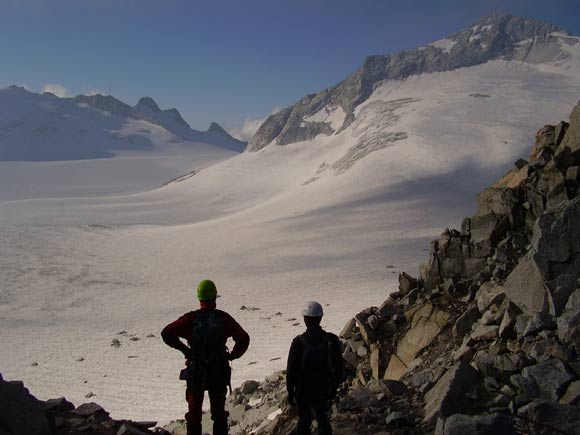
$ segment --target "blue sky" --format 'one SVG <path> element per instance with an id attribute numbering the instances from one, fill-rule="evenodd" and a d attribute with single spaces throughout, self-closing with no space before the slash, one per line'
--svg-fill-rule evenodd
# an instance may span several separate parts
<path id="1" fill-rule="evenodd" d="M 249 130 L 253 120 L 264 118 L 275 108 L 288 106 L 303 96 L 337 83 L 357 68 L 366 55 L 392 53 L 439 39 L 466 26 L 481 16 L 495 11 L 544 20 L 568 28 L 573 34 L 580 35 L 580 0 L 414 0 L 399 1 L 377 0 L 0 0 L 0 87 L 21 83 L 34 91 L 42 91 L 48 83 L 55 90 L 73 95 L 97 91 L 113 95 L 133 105 L 143 94 L 153 97 L 163 108 L 176 107 L 194 128 L 206 129 L 214 119 L 228 129 L 237 129 L 245 122 Z"/>

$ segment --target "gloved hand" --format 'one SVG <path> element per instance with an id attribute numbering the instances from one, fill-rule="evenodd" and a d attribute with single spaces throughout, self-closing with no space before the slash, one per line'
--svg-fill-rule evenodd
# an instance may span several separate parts
<path id="1" fill-rule="evenodd" d="M 296 405 L 295 398 L 294 394 L 289 392 L 288 395 L 288 403 L 291 407 L 295 407 Z"/>

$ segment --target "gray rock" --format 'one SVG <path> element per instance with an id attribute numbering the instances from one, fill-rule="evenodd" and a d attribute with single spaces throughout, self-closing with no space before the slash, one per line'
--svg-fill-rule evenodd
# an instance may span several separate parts
<path id="1" fill-rule="evenodd" d="M 339 404 L 337 408 L 341 411 L 352 411 L 364 409 L 368 408 L 370 406 L 376 406 L 379 402 L 375 395 L 369 389 L 365 388 L 354 388 L 345 396 Z"/>
<path id="2" fill-rule="evenodd" d="M 524 378 L 535 383 L 537 387 L 538 391 L 537 397 L 543 399 L 557 401 L 563 393 L 566 385 L 574 379 L 566 367 L 560 360 L 554 359 L 549 359 L 538 364 L 524 368 L 521 373 Z"/>
<path id="3" fill-rule="evenodd" d="M 526 326 L 523 332 L 523 336 L 528 336 L 535 335 L 539 332 L 543 330 L 552 330 L 556 328 L 556 323 L 553 317 L 549 314 L 538 312 L 540 313 L 533 313 L 529 318 Z"/>
<path id="4" fill-rule="evenodd" d="M 470 332 L 473 325 L 479 318 L 480 315 L 477 307 L 474 306 L 467 309 L 456 321 L 453 327 L 453 333 L 457 338 L 461 338 Z"/>
<path id="5" fill-rule="evenodd" d="M 405 272 L 402 272 L 399 276 L 399 289 L 403 295 L 405 295 L 414 288 L 418 287 L 417 286 L 417 279 L 413 277 Z"/>
<path id="6" fill-rule="evenodd" d="M 505 292 L 504 288 L 496 284 L 490 282 L 486 282 L 481 286 L 476 294 L 476 301 L 477 307 L 480 313 L 484 313 L 492 304 L 500 304 L 505 298 Z"/>
<path id="7" fill-rule="evenodd" d="M 580 435 L 580 426 L 578 423 L 580 420 L 580 408 L 551 401 L 538 400 L 531 403 L 526 409 L 528 418 L 534 422 L 540 433 L 545 434 L 551 434 L 556 433 L 570 435 Z"/>
<path id="8" fill-rule="evenodd" d="M 578 289 L 573 292 L 570 295 L 566 304 L 565 309 L 568 310 L 580 309 L 580 289 Z"/>
<path id="9" fill-rule="evenodd" d="M 425 420 L 428 422 L 433 422 L 439 417 L 446 417 L 463 410 L 465 406 L 465 398 L 466 394 L 471 388 L 475 386 L 480 379 L 480 375 L 475 369 L 465 362 L 459 362 L 447 371 L 439 380 L 431 390 L 429 390 L 425 396 Z"/>
<path id="10" fill-rule="evenodd" d="M 473 340 L 478 341 L 487 341 L 494 340 L 498 334 L 499 326 L 495 325 L 489 325 L 477 324 L 474 326 L 474 330 L 470 335 Z"/>
<path id="11" fill-rule="evenodd" d="M 256 392 L 258 388 L 260 385 L 260 383 L 254 380 L 248 380 L 244 382 L 243 382 L 240 388 L 241 389 L 241 393 L 245 395 L 251 395 Z"/>
<path id="12" fill-rule="evenodd" d="M 409 418 L 408 414 L 401 412 L 395 411 L 390 413 L 389 414 L 385 419 L 385 423 L 387 427 L 396 427 L 400 426 L 409 422 Z"/>
<path id="13" fill-rule="evenodd" d="M 563 404 L 577 404 L 580 399 L 580 381 L 574 381 L 568 386 L 565 392 L 561 398 L 560 398 L 559 402 Z"/>
<path id="14" fill-rule="evenodd" d="M 559 339 L 564 343 L 573 344 L 577 350 L 580 350 L 580 308 L 576 309 L 567 311 L 557 319 L 557 330 Z"/>
<path id="15" fill-rule="evenodd" d="M 532 250 L 520 260 L 516 267 L 507 278 L 504 287 L 505 292 L 508 298 L 526 313 L 531 314 L 535 312 L 548 311 L 546 293 L 544 283 L 544 276 L 537 264 Z"/>
<path id="16" fill-rule="evenodd" d="M 475 415 L 475 416 L 459 414 L 454 414 L 437 425 L 435 435 L 517 435 L 513 421 L 507 416 L 503 414 L 481 415 Z"/>
<path id="17" fill-rule="evenodd" d="M 339 335 L 340 338 L 347 338 L 351 337 L 354 331 L 356 324 L 356 322 L 354 318 L 350 318 L 347 322 L 343 328 Z"/>
<path id="18" fill-rule="evenodd" d="M 521 314 L 521 310 L 517 306 L 511 302 L 509 302 L 506 310 L 502 319 L 498 333 L 501 339 L 506 340 L 516 338 L 517 335 L 515 329 L 517 315 Z"/>

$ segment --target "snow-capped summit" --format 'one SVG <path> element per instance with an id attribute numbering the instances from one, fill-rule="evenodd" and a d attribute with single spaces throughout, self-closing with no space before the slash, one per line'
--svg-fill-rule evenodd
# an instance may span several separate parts
<path id="1" fill-rule="evenodd" d="M 415 75 L 457 70 L 461 68 L 481 65 L 493 60 L 516 60 L 532 64 L 539 63 L 561 62 L 571 57 L 570 46 L 578 46 L 578 38 L 569 38 L 569 33 L 561 27 L 534 20 L 506 15 L 493 14 L 477 21 L 468 27 L 441 40 L 413 49 L 393 54 L 368 56 L 361 67 L 343 81 L 318 93 L 306 96 L 296 104 L 270 116 L 261 126 L 247 147 L 247 151 L 257 151 L 273 143 L 281 145 L 312 139 L 321 134 L 329 136 L 342 132 L 354 123 L 356 108 L 368 99 L 378 86 L 389 80 L 402 80 Z"/>
<path id="2" fill-rule="evenodd" d="M 192 129 L 175 108 L 162 110 L 152 98 L 144 97 L 133 107 L 109 95 L 81 95 L 71 98 L 60 98 L 51 93 L 36 94 L 16 85 L 0 90 L 0 160 L 43 161 L 88 159 L 114 156 L 117 150 L 148 150 L 171 143 L 189 146 L 202 143 L 237 151 L 243 150 L 246 144 L 226 134 L 215 134 Z"/>

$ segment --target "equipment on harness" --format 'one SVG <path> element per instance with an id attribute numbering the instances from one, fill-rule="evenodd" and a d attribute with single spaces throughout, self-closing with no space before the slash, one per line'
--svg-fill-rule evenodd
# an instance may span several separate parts
<path id="1" fill-rule="evenodd" d="M 334 373 L 334 369 L 332 357 L 332 343 L 329 335 L 327 333 L 319 344 L 313 344 L 308 341 L 303 333 L 299 338 L 304 347 L 302 360 L 300 368 L 301 388 L 330 395 L 332 391 L 332 381 Z"/>
<path id="2" fill-rule="evenodd" d="M 219 311 L 213 310 L 197 310 L 195 314 L 190 342 L 191 350 L 190 363 L 183 376 L 187 381 L 188 387 L 207 390 L 226 387 L 230 384 L 231 372 L 226 344 L 226 338 L 224 324 Z"/>

